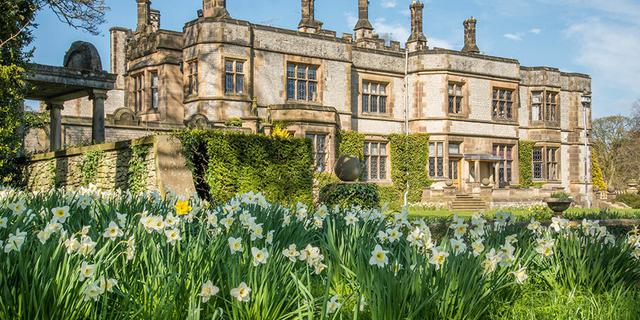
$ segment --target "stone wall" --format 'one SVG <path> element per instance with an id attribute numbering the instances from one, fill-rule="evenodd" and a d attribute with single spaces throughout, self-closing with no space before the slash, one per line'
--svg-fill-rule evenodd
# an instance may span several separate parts
<path id="1" fill-rule="evenodd" d="M 147 191 L 157 191 L 162 194 L 171 191 L 183 196 L 190 196 L 195 190 L 190 170 L 186 166 L 186 162 L 181 153 L 181 146 L 178 140 L 170 136 L 151 136 L 139 139 L 83 147 L 69 148 L 61 151 L 38 154 L 30 157 L 25 172 L 26 185 L 29 190 L 49 190 L 53 188 L 67 188 L 74 189 L 87 185 L 87 177 L 89 173 L 83 167 L 86 157 L 91 154 L 99 154 L 99 159 L 91 183 L 97 186 L 99 190 L 110 191 L 121 189 L 129 189 L 130 179 L 130 165 L 132 158 L 133 148 L 146 148 L 145 156 L 139 160 L 144 162 L 144 168 L 142 184 Z"/>

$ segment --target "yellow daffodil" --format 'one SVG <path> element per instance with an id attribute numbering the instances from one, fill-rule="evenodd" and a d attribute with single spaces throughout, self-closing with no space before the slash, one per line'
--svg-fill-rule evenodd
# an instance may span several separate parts
<path id="1" fill-rule="evenodd" d="M 190 206 L 189 201 L 182 200 L 178 200 L 175 205 L 176 213 L 177 216 L 184 216 L 188 214 L 192 211 L 192 207 Z"/>

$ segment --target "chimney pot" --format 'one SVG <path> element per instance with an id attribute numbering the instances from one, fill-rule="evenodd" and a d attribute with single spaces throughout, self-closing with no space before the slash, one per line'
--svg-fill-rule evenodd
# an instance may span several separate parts
<path id="1" fill-rule="evenodd" d="M 477 45 L 476 35 L 477 19 L 472 17 L 464 21 L 463 26 L 464 24 L 464 47 L 461 52 L 480 54 L 480 50 Z"/>

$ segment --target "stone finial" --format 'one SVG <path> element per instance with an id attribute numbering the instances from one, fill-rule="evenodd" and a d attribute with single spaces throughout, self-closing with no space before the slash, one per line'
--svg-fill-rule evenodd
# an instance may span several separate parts
<path id="1" fill-rule="evenodd" d="M 149 0 L 136 0 L 137 2 L 137 30 L 141 30 L 145 28 L 150 24 L 151 16 L 151 1 Z"/>
<path id="2" fill-rule="evenodd" d="M 160 29 L 161 23 L 161 13 L 159 10 L 155 10 L 154 9 L 150 10 L 150 25 L 153 31 L 156 31 Z"/>
<path id="3" fill-rule="evenodd" d="M 320 31 L 323 23 L 315 19 L 315 0 L 301 0 L 302 11 L 302 15 L 301 20 L 298 27 L 299 31 L 304 32 L 316 33 Z"/>
<path id="4" fill-rule="evenodd" d="M 357 23 L 354 29 L 355 33 L 355 40 L 360 43 L 364 40 L 369 39 L 373 39 L 374 34 L 373 31 L 373 27 L 368 18 L 369 14 L 368 13 L 369 0 L 358 0 L 358 6 L 359 18 Z"/>
<path id="5" fill-rule="evenodd" d="M 473 17 L 472 17 L 464 21 L 463 25 L 465 30 L 464 35 L 464 47 L 461 52 L 474 53 L 479 54 L 480 50 L 477 45 L 476 38 L 476 30 L 477 20 Z"/>
<path id="6" fill-rule="evenodd" d="M 427 48 L 427 39 L 423 31 L 423 13 L 424 5 L 421 0 L 413 0 L 410 6 L 411 16 L 411 33 L 409 38 L 407 41 L 407 47 L 410 51 L 414 51 L 421 50 Z"/>
<path id="7" fill-rule="evenodd" d="M 230 16 L 226 8 L 226 0 L 203 0 L 203 16 L 206 18 L 229 18 Z"/>

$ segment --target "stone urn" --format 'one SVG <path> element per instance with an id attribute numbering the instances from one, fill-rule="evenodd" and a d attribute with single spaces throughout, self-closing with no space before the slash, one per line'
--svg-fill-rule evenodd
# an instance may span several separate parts
<path id="1" fill-rule="evenodd" d="M 450 188 L 451 187 L 452 187 L 454 183 L 451 179 L 447 179 L 445 182 L 445 185 Z"/>
<path id="2" fill-rule="evenodd" d="M 360 161 L 357 157 L 351 156 L 340 156 L 335 165 L 335 173 L 340 180 L 344 182 L 353 182 L 357 181 L 361 174 L 361 165 Z"/>
<path id="3" fill-rule="evenodd" d="M 562 215 L 565 211 L 569 209 L 574 200 L 570 198 L 566 199 L 552 198 L 548 198 L 545 200 L 549 208 L 557 215 Z"/>
<path id="4" fill-rule="evenodd" d="M 614 193 L 616 191 L 615 187 L 611 186 L 609 186 L 607 190 L 609 193 Z"/>
<path id="5" fill-rule="evenodd" d="M 482 185 L 486 187 L 490 185 L 490 181 L 491 182 L 489 178 L 483 178 L 481 181 Z"/>

